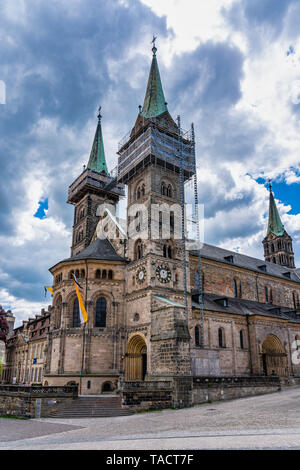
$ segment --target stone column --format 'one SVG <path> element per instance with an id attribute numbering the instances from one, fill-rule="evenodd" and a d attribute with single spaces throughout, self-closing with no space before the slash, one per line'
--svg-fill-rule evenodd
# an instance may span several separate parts
<path id="1" fill-rule="evenodd" d="M 173 385 L 173 405 L 176 407 L 191 406 L 192 402 L 192 382 L 191 369 L 190 346 L 190 337 L 185 312 L 183 308 L 170 306 L 166 307 L 152 309 L 151 314 L 151 371 L 148 378 L 150 380 L 168 380 L 172 379 Z"/>

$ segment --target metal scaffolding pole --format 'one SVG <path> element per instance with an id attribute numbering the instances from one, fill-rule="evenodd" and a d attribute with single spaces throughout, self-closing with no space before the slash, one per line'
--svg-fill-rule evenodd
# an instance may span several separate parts
<path id="1" fill-rule="evenodd" d="M 200 228 L 199 225 L 199 211 L 198 198 L 197 175 L 197 170 L 195 148 L 195 142 L 194 125 L 193 122 L 191 126 L 192 138 L 192 148 L 194 159 L 194 164 L 195 164 L 193 177 L 194 189 L 195 215 L 196 229 L 197 233 L 198 261 L 198 276 L 196 276 L 196 289 L 199 293 L 198 298 L 198 302 L 200 306 L 200 315 L 201 337 L 201 346 L 204 347 L 204 313 L 203 290 L 202 273 L 201 250 Z"/>
<path id="2" fill-rule="evenodd" d="M 182 145 L 182 141 L 180 121 L 180 117 L 178 114 L 177 119 L 178 128 L 179 148 L 179 155 L 180 163 L 179 167 L 180 189 L 180 195 L 181 217 L 181 225 L 182 247 L 182 253 L 183 273 L 184 295 L 184 302 L 186 317 L 188 321 L 187 291 L 187 286 L 186 263 L 186 257 L 185 234 L 185 206 L 184 187 L 183 166 Z"/>

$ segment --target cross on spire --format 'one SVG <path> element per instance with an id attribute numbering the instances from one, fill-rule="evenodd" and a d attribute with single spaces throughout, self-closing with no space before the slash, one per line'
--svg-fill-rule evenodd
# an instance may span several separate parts
<path id="1" fill-rule="evenodd" d="M 142 109 L 140 113 L 143 117 L 147 118 L 156 117 L 163 113 L 167 111 L 167 104 L 165 100 L 158 65 L 156 55 L 157 47 L 156 49 L 155 42 L 157 37 L 153 36 L 151 43 L 153 44 L 152 52 L 153 50 L 153 56 L 149 75 L 146 93 Z"/>
<path id="2" fill-rule="evenodd" d="M 268 179 L 268 183 L 269 191 L 273 190 L 272 189 L 272 183 L 271 185 L 272 181 L 271 179 Z"/>
<path id="3" fill-rule="evenodd" d="M 157 49 L 155 43 L 155 42 L 157 38 L 157 35 L 156 38 L 153 34 L 153 38 L 151 42 L 153 44 L 152 51 L 154 56 L 155 56 Z"/>

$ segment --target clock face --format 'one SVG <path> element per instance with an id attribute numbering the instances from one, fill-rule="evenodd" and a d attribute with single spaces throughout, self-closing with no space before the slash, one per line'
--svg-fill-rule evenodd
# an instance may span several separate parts
<path id="1" fill-rule="evenodd" d="M 146 271 L 144 267 L 140 268 L 137 272 L 136 277 L 138 282 L 141 283 L 145 280 L 146 276 Z"/>
<path id="2" fill-rule="evenodd" d="M 156 276 L 159 281 L 163 283 L 166 283 L 170 281 L 171 279 L 171 273 L 170 269 L 166 266 L 158 266 L 156 269 Z"/>

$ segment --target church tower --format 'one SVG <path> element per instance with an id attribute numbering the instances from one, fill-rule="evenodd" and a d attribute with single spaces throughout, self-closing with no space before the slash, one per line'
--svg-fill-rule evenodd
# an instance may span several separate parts
<path id="1" fill-rule="evenodd" d="M 101 121 L 100 106 L 98 116 L 98 122 L 88 164 L 81 174 L 70 186 L 68 192 L 68 198 L 67 202 L 74 205 L 74 217 L 71 256 L 77 255 L 91 243 L 99 218 L 97 215 L 97 210 L 98 206 L 104 203 L 116 204 L 121 196 L 124 196 L 123 185 L 117 184 L 116 178 L 110 175 L 107 168 L 103 141 Z"/>
<path id="2" fill-rule="evenodd" d="M 270 195 L 269 206 L 269 217 L 267 234 L 263 242 L 265 260 L 274 263 L 291 268 L 295 268 L 292 239 L 285 230 L 280 217 L 273 194 L 271 184 L 269 186 Z"/>
<path id="3" fill-rule="evenodd" d="M 188 316 L 188 310 L 185 293 L 189 288 L 188 259 L 186 270 L 183 269 L 182 212 L 184 205 L 183 183 L 194 175 L 194 158 L 192 142 L 189 134 L 183 132 L 180 126 L 180 118 L 176 123 L 169 113 L 165 99 L 156 56 L 157 49 L 154 44 L 152 49 L 153 55 L 143 106 L 139 106 L 139 113 L 133 128 L 120 144 L 118 154 L 118 182 L 128 185 L 127 224 L 128 228 L 126 280 L 126 292 L 128 343 L 125 370 L 125 380 L 143 379 L 147 371 L 147 377 L 157 377 L 190 374 Z M 144 360 L 147 351 L 147 366 Z"/>

